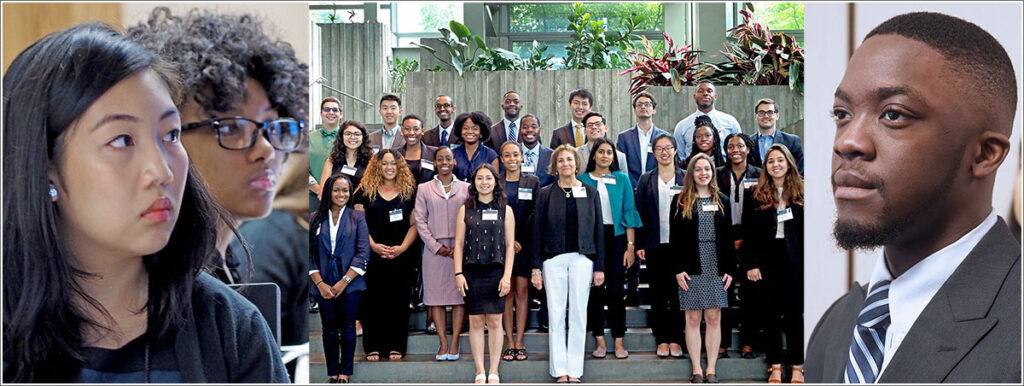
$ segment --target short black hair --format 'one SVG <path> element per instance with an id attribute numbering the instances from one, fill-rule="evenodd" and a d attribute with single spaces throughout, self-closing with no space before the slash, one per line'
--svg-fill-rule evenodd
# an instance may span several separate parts
<path id="1" fill-rule="evenodd" d="M 384 101 L 395 101 L 398 105 L 400 109 L 402 104 L 400 97 L 396 95 L 392 94 L 387 94 L 383 96 L 382 96 L 378 104 L 379 108 L 381 106 Z"/>
<path id="2" fill-rule="evenodd" d="M 644 97 L 650 99 L 653 108 L 657 108 L 657 103 L 655 98 L 654 97 L 650 92 L 646 91 L 643 91 L 633 96 L 632 101 L 632 107 L 636 108 L 636 104 L 639 98 Z"/>
<path id="3" fill-rule="evenodd" d="M 586 98 L 591 106 L 595 105 L 594 104 L 594 99 L 593 95 L 590 91 L 585 88 L 578 88 L 572 91 L 571 91 L 569 95 L 568 102 L 571 103 L 573 98 L 578 97 L 582 98 Z"/>
<path id="4" fill-rule="evenodd" d="M 456 103 L 454 98 L 448 95 L 444 94 L 439 94 L 435 99 L 435 100 L 442 97 L 445 97 L 449 99 L 451 105 L 454 107 L 456 106 Z"/>
<path id="5" fill-rule="evenodd" d="M 515 93 L 515 94 L 520 95 L 518 91 L 514 90 L 507 90 L 503 95 L 503 99 L 505 96 L 506 98 L 508 94 Z"/>
<path id="6" fill-rule="evenodd" d="M 608 124 L 607 123 L 605 118 L 601 113 L 592 111 L 586 114 L 583 118 L 581 123 L 585 124 L 589 118 L 596 116 L 601 118 L 601 122 L 604 124 Z"/>
<path id="7" fill-rule="evenodd" d="M 415 114 L 409 114 L 405 116 L 404 116 L 400 122 L 404 124 L 405 121 L 410 119 L 414 119 L 420 122 L 421 126 L 423 125 L 424 120 L 417 115 Z"/>
<path id="8" fill-rule="evenodd" d="M 874 28 L 865 38 L 865 40 L 877 35 L 895 34 L 924 43 L 936 50 L 963 76 L 969 77 L 977 82 L 978 94 L 986 97 L 988 105 L 1002 105 L 1003 118 L 1012 123 L 1016 108 L 1017 98 L 1016 79 L 1012 63 L 1004 47 L 990 34 L 982 28 L 968 21 L 956 17 L 934 12 L 914 12 L 893 17 Z"/>

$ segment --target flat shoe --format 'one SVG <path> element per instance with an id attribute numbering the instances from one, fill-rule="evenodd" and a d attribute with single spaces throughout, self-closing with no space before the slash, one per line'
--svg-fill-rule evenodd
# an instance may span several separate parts
<path id="1" fill-rule="evenodd" d="M 516 360 L 515 355 L 516 357 L 516 349 L 512 348 L 508 348 L 508 349 L 503 350 L 502 357 L 501 357 L 503 361 L 507 361 L 508 362 Z"/>
<path id="2" fill-rule="evenodd" d="M 602 349 L 598 346 L 591 354 L 592 358 L 602 359 L 606 357 L 607 355 L 607 350 L 606 348 Z"/>
<path id="3" fill-rule="evenodd" d="M 702 374 L 693 374 L 690 380 L 690 383 L 704 383 L 704 378 Z"/>
<path id="4" fill-rule="evenodd" d="M 709 373 L 705 378 L 704 382 L 707 383 L 719 383 L 719 379 L 715 373 Z"/>
<path id="5" fill-rule="evenodd" d="M 517 349 L 515 355 L 515 360 L 518 361 L 524 361 L 528 359 L 528 356 L 527 351 L 524 347 L 523 349 Z"/>
<path id="6" fill-rule="evenodd" d="M 615 350 L 614 354 L 616 359 L 625 359 L 629 357 L 629 352 L 624 349 L 620 350 Z"/>
<path id="7" fill-rule="evenodd" d="M 498 384 L 500 383 L 500 379 L 498 374 L 489 374 L 487 377 L 487 383 L 490 384 Z"/>
<path id="8" fill-rule="evenodd" d="M 482 374 L 477 374 L 474 380 L 474 384 L 484 384 L 487 382 L 487 378 L 486 374 L 480 373 Z"/>

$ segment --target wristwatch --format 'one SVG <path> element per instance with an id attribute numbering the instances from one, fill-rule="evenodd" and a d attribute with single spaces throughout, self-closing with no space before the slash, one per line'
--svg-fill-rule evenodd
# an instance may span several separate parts
<path id="1" fill-rule="evenodd" d="M 342 279 L 344 281 L 347 283 L 351 283 L 352 279 L 351 278 L 347 276 L 343 276 Z"/>

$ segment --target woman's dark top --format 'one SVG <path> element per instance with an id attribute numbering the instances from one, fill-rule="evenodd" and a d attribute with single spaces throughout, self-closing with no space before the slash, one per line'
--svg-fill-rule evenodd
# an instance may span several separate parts
<path id="1" fill-rule="evenodd" d="M 410 227 L 410 219 L 413 214 L 415 202 L 415 195 L 403 201 L 398 195 L 391 200 L 385 200 L 378 193 L 375 199 L 371 200 L 361 192 L 356 195 L 356 204 L 363 204 L 369 234 L 375 243 L 391 246 L 399 245 L 403 242 Z M 401 211 L 402 216 L 401 220 L 391 221 L 391 211 Z M 375 253 L 371 248 L 371 255 Z"/>
<path id="2" fill-rule="evenodd" d="M 565 191 L 555 183 L 542 188 L 535 197 L 536 201 L 535 218 L 533 225 L 532 239 L 531 268 L 540 269 L 543 261 L 563 253 L 576 252 L 585 255 L 593 261 L 595 271 L 603 271 L 604 263 L 604 228 L 601 222 L 601 206 L 597 189 L 585 184 L 580 186 L 586 193 L 586 197 L 576 198 L 571 191 L 567 198 Z M 557 237 L 561 231 L 564 237 Z"/>
<path id="3" fill-rule="evenodd" d="M 354 191 L 359 185 L 364 174 L 367 165 L 363 164 L 358 164 L 354 165 L 355 169 L 356 169 L 353 175 L 343 172 L 343 167 L 346 166 L 347 160 L 343 160 L 342 164 L 333 164 L 332 169 L 332 175 L 337 174 L 343 174 L 352 182 L 350 191 Z M 351 208 L 354 204 L 353 200 L 350 200 L 347 206 Z M 315 211 L 315 208 L 310 208 L 314 211 Z"/>
<path id="4" fill-rule="evenodd" d="M 744 200 L 744 209 L 742 226 L 744 242 L 741 249 L 742 263 L 742 269 L 747 270 L 758 268 L 764 271 L 769 270 L 783 262 L 790 266 L 802 270 L 803 264 L 803 243 L 804 209 L 803 205 L 791 205 L 787 207 L 792 209 L 793 219 L 784 222 L 784 242 L 787 248 L 784 252 L 771 246 L 775 243 L 778 224 L 775 207 L 760 209 L 763 203 L 753 198 L 752 190 L 748 190 Z"/>
<path id="5" fill-rule="evenodd" d="M 149 341 L 147 354 L 146 335 L 142 335 L 120 348 L 116 349 L 108 349 L 89 347 L 84 349 L 85 362 L 81 371 L 79 379 L 73 381 L 77 383 L 145 383 L 148 365 L 148 382 L 153 383 L 181 383 L 182 379 L 174 349 L 174 342 L 172 338 L 165 337 L 164 339 Z"/>
<path id="6" fill-rule="evenodd" d="M 456 161 L 456 165 L 452 173 L 458 178 L 463 181 L 468 181 L 476 167 L 482 164 L 489 163 L 498 158 L 497 152 L 480 142 L 471 160 L 469 157 L 465 145 L 461 145 L 453 150 L 453 156 Z"/>
<path id="7" fill-rule="evenodd" d="M 407 164 L 412 174 L 417 181 L 417 185 L 428 181 L 432 180 L 436 172 L 432 167 L 424 167 L 424 160 L 432 166 L 437 147 L 427 146 L 421 142 L 420 145 L 421 148 L 420 159 L 414 160 L 406 159 Z M 407 150 L 406 146 L 400 146 L 397 150 L 404 158 L 407 154 Z"/>
<path id="8" fill-rule="evenodd" d="M 465 222 L 466 226 L 464 264 L 503 264 L 505 256 L 505 237 L 504 233 L 505 207 L 497 205 L 497 200 L 493 200 L 487 204 L 477 201 L 474 208 L 465 207 Z M 494 211 L 496 215 L 496 220 L 483 220 L 484 211 Z"/>
<path id="9" fill-rule="evenodd" d="M 534 212 L 537 195 L 539 191 L 539 181 L 537 177 L 532 175 L 521 174 L 519 181 L 512 182 L 506 181 L 504 176 L 499 177 L 505 182 L 505 193 L 508 199 L 508 206 L 512 208 L 515 219 L 515 240 L 519 242 L 523 251 L 528 251 L 532 233 L 532 223 L 534 219 Z M 519 189 L 528 189 L 530 192 L 530 199 L 519 199 Z"/>
<path id="10" fill-rule="evenodd" d="M 691 216 L 688 220 L 682 216 L 677 202 L 679 195 L 673 197 L 670 218 L 670 244 L 680 257 L 674 260 L 673 273 L 686 272 L 691 275 L 703 274 L 700 263 L 699 238 L 699 212 L 703 209 L 697 200 L 691 209 Z M 731 213 L 727 198 L 723 193 L 718 193 L 719 205 L 714 217 L 716 250 L 719 262 L 717 276 L 728 274 L 735 276 L 734 272 L 729 272 L 728 267 L 735 267 L 733 242 L 735 239 L 732 235 Z"/>

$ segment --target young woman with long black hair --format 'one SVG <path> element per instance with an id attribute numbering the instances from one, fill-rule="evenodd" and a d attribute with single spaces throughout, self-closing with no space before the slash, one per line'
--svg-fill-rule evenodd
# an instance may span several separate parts
<path id="1" fill-rule="evenodd" d="M 3 156 L 4 382 L 288 382 L 277 345 L 257 307 L 201 270 L 208 255 L 214 251 L 218 227 L 228 215 L 218 210 L 194 172 L 181 141 L 181 116 L 173 101 L 175 82 L 171 73 L 153 54 L 104 25 L 80 25 L 46 36 L 17 56 L 3 78 Z"/>
<path id="2" fill-rule="evenodd" d="M 363 175 L 373 153 L 368 133 L 364 125 L 357 120 L 349 120 L 342 123 L 333 143 L 331 151 L 324 163 L 320 180 L 323 181 L 335 174 L 345 174 L 351 182 L 354 189 L 359 186 Z M 350 208 L 353 202 L 349 200 Z"/>

